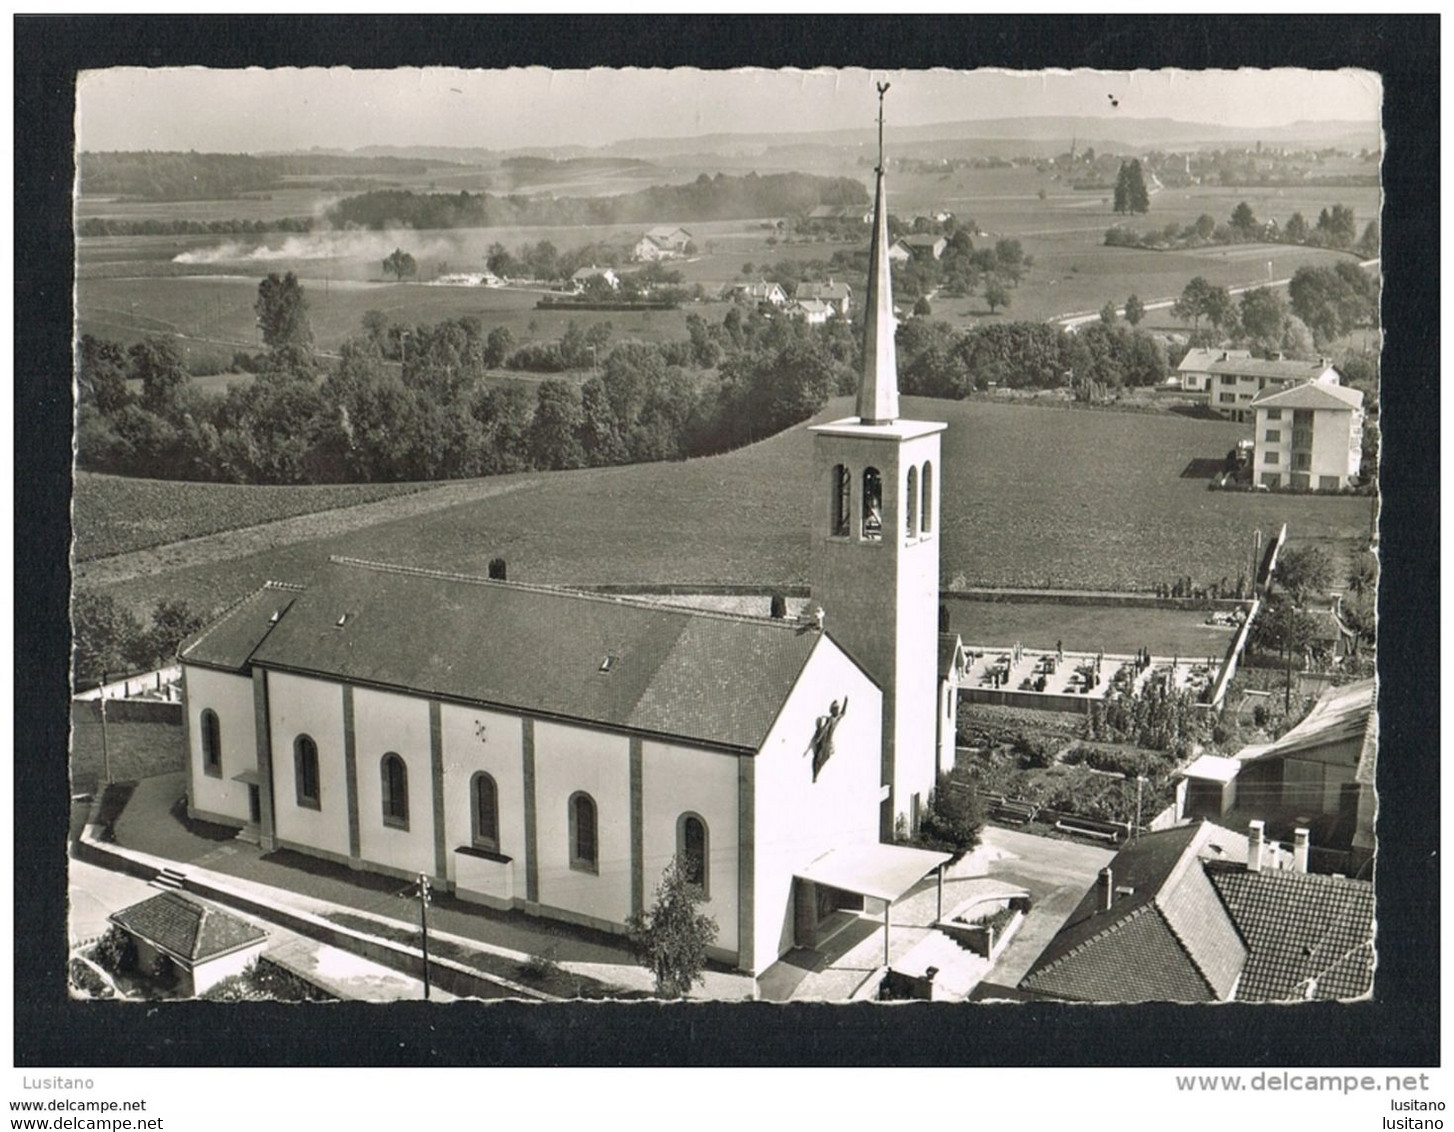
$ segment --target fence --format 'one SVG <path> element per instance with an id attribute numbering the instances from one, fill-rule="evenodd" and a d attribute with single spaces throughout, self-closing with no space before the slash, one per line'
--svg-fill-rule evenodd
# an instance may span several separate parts
<path id="1" fill-rule="evenodd" d="M 100 700 L 103 696 L 108 702 L 108 715 L 111 709 L 110 701 L 136 698 L 149 695 L 179 702 L 180 698 L 179 684 L 181 677 L 181 665 L 173 665 L 162 669 L 127 675 L 100 686 L 77 692 L 73 698 L 81 701 Z"/>

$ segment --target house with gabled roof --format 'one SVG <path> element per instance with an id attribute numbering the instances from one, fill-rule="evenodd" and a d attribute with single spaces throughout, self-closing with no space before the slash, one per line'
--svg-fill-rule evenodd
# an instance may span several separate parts
<path id="1" fill-rule="evenodd" d="M 1222 416 L 1244 423 L 1252 419 L 1251 402 L 1261 394 L 1308 382 L 1339 386 L 1342 378 L 1325 357 L 1310 361 L 1255 357 L 1247 350 L 1194 348 L 1188 352 L 1177 368 L 1185 391 L 1205 395 L 1208 405 Z"/>
<path id="2" fill-rule="evenodd" d="M 1247 405 L 1254 421 L 1254 482 L 1269 487 L 1331 491 L 1348 487 L 1361 472 L 1364 411 L 1362 391 L 1321 379 L 1261 393 Z"/>
<path id="3" fill-rule="evenodd" d="M 268 585 L 232 608 L 180 649 L 187 723 L 190 815 L 236 826 L 270 851 L 282 848 L 382 875 L 429 881 L 460 899 L 617 933 L 646 908 L 658 879 L 673 859 L 683 864 L 719 927 L 713 957 L 755 976 L 849 909 L 882 913 L 886 948 L 892 903 L 950 860 L 947 854 L 893 844 L 894 826 L 919 811 L 934 788 L 939 763 L 935 713 L 940 423 L 903 419 L 899 413 L 884 181 L 879 170 L 864 356 L 855 416 L 813 425 L 812 592 L 818 615 L 792 623 L 388 563 L 334 557 L 302 587 Z M 848 285 L 838 283 L 821 302 L 848 301 Z"/>
<path id="4" fill-rule="evenodd" d="M 835 314 L 846 317 L 850 313 L 851 305 L 851 287 L 845 282 L 830 279 L 826 282 L 807 281 L 799 283 L 794 294 L 794 299 L 800 303 L 812 301 L 821 301 L 832 307 Z"/>
<path id="5" fill-rule="evenodd" d="M 1374 959 L 1374 887 L 1366 881 L 1307 873 L 1305 839 L 1296 845 L 1290 858 L 1264 839 L 1261 822 L 1253 822 L 1246 837 L 1205 821 L 1143 835 L 1118 853 L 1020 981 L 1018 989 L 1033 997 L 1082 1002 L 1278 1002 L 1358 999 L 1371 993 Z"/>
<path id="6" fill-rule="evenodd" d="M 184 997 L 198 996 L 225 979 L 241 973 L 261 954 L 267 943 L 266 931 L 230 913 L 177 891 L 167 891 L 111 914 L 109 920 L 132 938 L 137 950 L 137 968 L 142 971 L 154 971 L 160 958 L 176 977 L 176 991 Z"/>
<path id="7" fill-rule="evenodd" d="M 693 239 L 691 233 L 680 227 L 665 225 L 651 228 L 633 247 L 632 258 L 639 262 L 657 262 L 664 259 L 676 258 L 687 254 L 687 250 Z"/>

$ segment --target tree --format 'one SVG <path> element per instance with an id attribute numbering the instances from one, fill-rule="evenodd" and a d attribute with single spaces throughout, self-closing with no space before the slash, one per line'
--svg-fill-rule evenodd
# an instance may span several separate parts
<path id="1" fill-rule="evenodd" d="M 552 379 L 542 382 L 537 391 L 537 401 L 528 441 L 530 456 L 535 467 L 543 469 L 565 469 L 582 467 L 586 461 L 577 436 L 583 423 L 579 396 L 575 388 L 566 382 Z"/>
<path id="2" fill-rule="evenodd" d="M 1225 286 L 1216 285 L 1208 288 L 1203 300 L 1202 312 L 1219 332 L 1228 331 L 1236 324 L 1237 310 L 1228 290 Z"/>
<path id="3" fill-rule="evenodd" d="M 1306 242 L 1308 234 L 1307 222 L 1300 212 L 1294 212 L 1283 226 L 1282 233 L 1284 242 L 1299 244 Z"/>
<path id="4" fill-rule="evenodd" d="M 93 404 L 103 413 L 111 413 L 125 405 L 131 399 L 126 386 L 127 372 L 127 358 L 120 346 L 113 341 L 95 338 L 88 334 L 82 336 L 77 353 L 77 383 L 81 401 Z"/>
<path id="5" fill-rule="evenodd" d="M 159 601 L 153 612 L 151 624 L 143 637 L 142 646 L 149 654 L 147 664 L 170 664 L 175 658 L 182 643 L 205 626 L 207 619 L 203 614 L 193 609 L 185 600 L 165 598 Z"/>
<path id="6" fill-rule="evenodd" d="M 137 618 L 108 595 L 78 589 L 73 596 L 71 611 L 73 651 L 73 679 L 77 689 L 100 684 L 104 674 L 124 674 L 146 668 L 150 659 L 144 640 L 144 632 Z"/>
<path id="7" fill-rule="evenodd" d="M 687 861 L 677 854 L 663 872 L 650 911 L 635 912 L 627 922 L 629 940 L 639 960 L 654 975 L 657 995 L 675 1000 L 686 995 L 694 985 L 703 985 L 708 949 L 717 938 L 718 928 L 715 919 L 697 910 L 705 900 L 705 892 L 691 877 L 700 874 L 702 863 Z"/>
<path id="8" fill-rule="evenodd" d="M 133 377 L 139 379 L 142 385 L 142 406 L 152 413 L 167 416 L 175 409 L 178 395 L 189 380 L 189 376 L 171 339 L 155 335 L 133 345 L 128 352 Z"/>
<path id="9" fill-rule="evenodd" d="M 414 257 L 397 247 L 388 257 L 383 260 L 383 269 L 385 274 L 394 273 L 397 281 L 401 281 L 406 277 L 414 277 L 417 273 L 417 264 Z"/>
<path id="10" fill-rule="evenodd" d="M 1197 236 L 1204 240 L 1211 238 L 1215 231 L 1216 227 L 1215 219 L 1210 215 L 1205 213 L 1200 215 L 1194 223 L 1193 227 Z"/>
<path id="11" fill-rule="evenodd" d="M 1149 209 L 1149 195 L 1139 159 L 1121 163 L 1114 195 L 1114 211 L 1119 214 L 1130 213 L 1146 213 Z"/>
<path id="12" fill-rule="evenodd" d="M 1247 202 L 1243 201 L 1238 204 L 1231 214 L 1229 224 L 1232 230 L 1242 239 L 1250 239 L 1256 235 L 1258 230 L 1258 223 L 1251 207 Z"/>
<path id="13" fill-rule="evenodd" d="M 1369 259 L 1379 255 L 1381 247 L 1381 234 L 1379 221 L 1375 218 L 1369 222 L 1357 244 L 1357 252 Z"/>
<path id="14" fill-rule="evenodd" d="M 1126 321 L 1135 328 L 1144 317 L 1145 311 L 1144 305 L 1137 295 L 1133 294 L 1126 300 L 1124 308 L 1124 316 Z"/>
<path id="15" fill-rule="evenodd" d="M 1108 300 L 1103 306 L 1100 311 L 1099 317 L 1103 325 L 1112 326 L 1116 323 L 1117 317 L 1117 309 L 1113 300 Z"/>
<path id="16" fill-rule="evenodd" d="M 912 312 L 915 317 L 928 317 L 932 315 L 932 308 L 929 300 L 925 297 L 921 296 L 915 303 Z"/>
<path id="17" fill-rule="evenodd" d="M 271 350 L 291 346 L 307 351 L 313 348 L 313 335 L 308 316 L 308 301 L 303 287 L 292 271 L 281 277 L 273 272 L 260 282 L 254 309 L 264 342 Z"/>
<path id="18" fill-rule="evenodd" d="M 1325 592 L 1332 584 L 1334 577 L 1333 564 L 1328 552 L 1317 546 L 1302 546 L 1284 550 L 1279 557 L 1275 573 L 1275 579 L 1297 607 L 1301 609 L 1312 594 Z"/>
<path id="19" fill-rule="evenodd" d="M 779 592 L 775 592 L 771 595 L 770 606 L 770 618 L 780 620 L 786 619 L 788 606 L 785 595 Z"/>
<path id="20" fill-rule="evenodd" d="M 1322 209 L 1315 229 L 1326 244 L 1335 247 L 1347 248 L 1352 246 L 1357 236 L 1355 213 L 1352 208 L 1336 203 L 1331 210 Z"/>
<path id="21" fill-rule="evenodd" d="M 1012 300 L 1007 289 L 998 280 L 990 279 L 984 286 L 983 297 L 992 315 L 999 308 L 1008 308 Z"/>
<path id="22" fill-rule="evenodd" d="M 1288 311 L 1285 303 L 1278 293 L 1268 288 L 1258 288 L 1242 293 L 1239 306 L 1239 316 L 1243 332 L 1250 338 L 1267 348 L 1274 348 L 1280 341 Z"/>
<path id="23" fill-rule="evenodd" d="M 482 360 L 486 369 L 498 369 L 503 367 L 514 347 L 514 337 L 507 326 L 499 326 L 492 329 L 487 336 Z"/>
<path id="24" fill-rule="evenodd" d="M 943 851 L 961 855 L 972 850 L 979 844 L 984 823 L 984 815 L 975 789 L 971 781 L 957 780 L 947 774 L 941 774 L 931 795 L 920 828 L 920 840 Z"/>
<path id="25" fill-rule="evenodd" d="M 488 575 L 489 579 L 503 581 L 507 580 L 507 561 L 502 557 L 496 557 L 491 560 L 488 566 Z"/>
<path id="26" fill-rule="evenodd" d="M 1199 320 L 1205 313 L 1207 297 L 1213 287 L 1203 277 L 1197 276 L 1190 280 L 1179 297 L 1172 305 L 1171 312 L 1174 317 L 1182 321 L 1191 320 L 1196 328 L 1199 324 Z"/>

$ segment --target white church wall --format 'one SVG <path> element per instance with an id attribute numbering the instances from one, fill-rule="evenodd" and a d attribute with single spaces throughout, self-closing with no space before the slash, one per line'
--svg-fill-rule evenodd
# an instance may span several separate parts
<path id="1" fill-rule="evenodd" d="M 497 787 L 499 830 L 499 854 L 511 858 L 509 890 L 523 899 L 526 889 L 525 806 L 521 747 L 522 725 L 519 717 L 445 703 L 441 709 L 441 732 L 444 772 L 446 845 L 450 880 L 462 884 L 456 850 L 473 844 L 473 821 L 470 792 L 472 775 L 482 770 L 492 776 Z M 476 869 L 478 873 L 497 873 L 497 869 Z M 504 900 L 503 889 L 497 893 L 485 893 Z"/>
<path id="2" fill-rule="evenodd" d="M 737 757 L 643 740 L 642 747 L 642 786 L 644 899 L 648 908 L 663 871 L 677 851 L 678 822 L 683 814 L 694 813 L 706 823 L 708 839 L 707 901 L 700 908 L 715 919 L 719 930 L 714 946 L 733 953 L 738 948 L 738 855 L 739 845 Z"/>
<path id="3" fill-rule="evenodd" d="M 754 770 L 754 973 L 760 973 L 793 946 L 793 875 L 832 847 L 878 840 L 882 697 L 872 681 L 830 639 L 822 639 L 812 655 L 756 759 Z M 847 696 L 846 712 L 833 737 L 833 753 L 814 782 L 812 744 L 818 718 Z"/>
<path id="4" fill-rule="evenodd" d="M 354 690 L 354 732 L 358 801 L 360 857 L 364 863 L 380 865 L 410 873 L 435 874 L 433 793 L 428 700 L 393 693 L 359 688 Z M 386 824 L 383 813 L 382 759 L 386 753 L 399 754 L 406 767 L 408 811 L 406 828 Z"/>
<path id="5" fill-rule="evenodd" d="M 189 810 L 198 817 L 221 817 L 244 823 L 250 818 L 248 786 L 233 780 L 236 775 L 257 768 L 256 722 L 252 680 L 247 676 L 188 665 L 185 669 L 187 741 L 189 781 Z M 221 775 L 208 775 L 204 769 L 200 719 L 206 709 L 217 713 L 221 749 Z"/>
<path id="6" fill-rule="evenodd" d="M 346 860 L 350 853 L 343 728 L 343 686 L 333 682 L 271 671 L 267 675 L 271 739 L 275 836 L 282 841 Z M 320 790 L 318 809 L 298 805 L 295 777 L 294 741 L 301 733 L 310 736 L 317 746 Z"/>
<path id="7" fill-rule="evenodd" d="M 559 910 L 606 929 L 621 926 L 631 913 L 630 774 L 629 740 L 626 736 L 538 720 L 533 727 L 539 892 L 537 902 L 545 908 Z M 593 871 L 571 866 L 568 803 L 577 790 L 587 792 L 595 802 L 598 834 L 597 868 Z"/>

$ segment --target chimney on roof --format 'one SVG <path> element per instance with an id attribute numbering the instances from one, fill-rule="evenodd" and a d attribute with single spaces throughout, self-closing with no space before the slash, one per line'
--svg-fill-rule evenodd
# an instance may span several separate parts
<path id="1" fill-rule="evenodd" d="M 815 606 L 813 610 L 813 614 L 816 630 L 820 633 L 824 631 L 825 617 L 825 612 L 821 606 Z"/>
<path id="2" fill-rule="evenodd" d="M 1308 872 L 1309 849 L 1309 830 L 1305 828 L 1296 828 L 1294 832 L 1293 865 L 1294 871 L 1305 874 Z"/>
<path id="3" fill-rule="evenodd" d="M 1264 832 L 1265 824 L 1263 820 L 1256 819 L 1249 822 L 1249 838 L 1247 860 L 1247 870 L 1253 872 L 1261 872 L 1263 863 L 1264 841 Z"/>
<path id="4" fill-rule="evenodd" d="M 1109 911 L 1113 906 L 1115 898 L 1115 890 L 1113 873 L 1110 867 L 1104 867 L 1098 875 L 1098 895 L 1099 911 Z"/>

